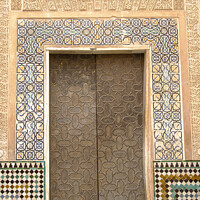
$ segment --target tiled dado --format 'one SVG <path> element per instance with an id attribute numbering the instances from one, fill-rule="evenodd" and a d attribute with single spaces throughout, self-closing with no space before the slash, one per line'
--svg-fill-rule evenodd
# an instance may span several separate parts
<path id="1" fill-rule="evenodd" d="M 157 200 L 186 200 L 184 199 L 191 200 L 199 200 L 200 198 L 200 161 L 186 161 L 182 162 L 154 162 L 154 199 Z"/>
<path id="2" fill-rule="evenodd" d="M 18 19 L 17 36 L 17 83 L 16 116 L 16 158 L 19 160 L 44 160 L 44 142 L 45 138 L 44 127 L 44 45 L 61 45 L 65 46 L 80 45 L 101 45 L 105 47 L 112 45 L 130 45 L 149 44 L 152 49 L 152 53 L 151 57 L 152 63 L 152 85 L 154 144 L 155 159 L 160 160 L 172 160 L 183 159 L 183 140 L 181 102 L 180 70 L 178 44 L 178 20 L 170 18 L 143 18 L 139 19 L 128 18 L 126 19 L 106 19 L 102 20 L 94 19 Z"/>
<path id="3" fill-rule="evenodd" d="M 45 199 L 45 168 L 44 163 L 43 161 L 29 162 L 18 162 L 12 161 L 10 162 L 0 162 L 0 199 L 4 200 L 7 199 L 11 200 L 12 199 L 30 199 L 41 200 Z"/>

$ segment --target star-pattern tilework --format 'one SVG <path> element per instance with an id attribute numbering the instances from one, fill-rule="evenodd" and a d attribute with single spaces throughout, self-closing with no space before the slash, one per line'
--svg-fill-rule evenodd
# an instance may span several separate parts
<path id="1" fill-rule="evenodd" d="M 83 45 L 101 46 L 138 45 L 143 44 L 150 45 L 152 52 L 151 58 L 152 62 L 152 79 L 153 121 L 155 156 L 155 160 L 179 160 L 183 159 L 183 139 L 181 103 L 181 94 L 179 56 L 178 45 L 178 26 L 177 19 L 165 18 L 146 18 L 136 19 L 130 18 L 124 19 L 28 19 L 19 19 L 17 30 L 17 82 L 16 117 L 16 158 L 19 160 L 44 160 L 44 142 L 45 138 L 44 127 L 44 45 L 60 45 L 64 46 Z"/>
<path id="2" fill-rule="evenodd" d="M 199 200 L 200 198 L 200 161 L 185 161 L 183 162 L 154 162 L 154 199 L 157 200 Z"/>
<path id="3" fill-rule="evenodd" d="M 44 163 L 43 161 L 33 162 L 17 162 L 11 161 L 13 162 L 0 162 L 0 199 L 4 200 L 7 199 L 11 200 L 18 199 L 30 199 L 41 200 L 45 199 L 45 168 Z"/>

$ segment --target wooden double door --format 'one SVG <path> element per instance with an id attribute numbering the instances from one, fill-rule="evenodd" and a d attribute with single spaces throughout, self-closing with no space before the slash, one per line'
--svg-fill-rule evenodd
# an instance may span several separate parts
<path id="1" fill-rule="evenodd" d="M 50 55 L 50 186 L 51 200 L 144 200 L 143 151 L 143 77 L 144 59 L 143 54 L 115 55 L 80 55 Z"/>

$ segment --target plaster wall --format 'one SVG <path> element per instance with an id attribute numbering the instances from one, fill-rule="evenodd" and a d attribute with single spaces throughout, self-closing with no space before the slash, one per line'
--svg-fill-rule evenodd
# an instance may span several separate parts
<path id="1" fill-rule="evenodd" d="M 8 106 L 8 22 L 9 8 L 9 4 L 7 0 L 4 0 L 0 1 L 0 52 L 0 159 L 5 161 L 8 157 Z"/>
<path id="2" fill-rule="evenodd" d="M 186 0 L 186 4 L 187 24 L 187 42 L 188 48 L 189 64 L 190 76 L 191 98 L 191 106 L 192 114 L 191 112 L 192 118 L 191 117 L 192 122 L 192 133 L 193 159 L 200 159 L 200 131 L 199 133 L 200 127 L 200 112 L 199 114 L 200 106 L 200 62 L 199 58 L 200 54 L 200 0 Z"/>

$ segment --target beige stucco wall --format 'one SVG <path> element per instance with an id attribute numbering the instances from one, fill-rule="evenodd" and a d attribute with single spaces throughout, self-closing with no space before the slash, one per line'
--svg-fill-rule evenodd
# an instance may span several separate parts
<path id="1" fill-rule="evenodd" d="M 8 30 L 8 18 L 9 12 L 15 12 L 22 11 L 26 12 L 31 11 L 48 11 L 52 12 L 57 11 L 63 12 L 74 11 L 95 11 L 104 13 L 112 11 L 124 11 L 135 10 L 136 13 L 137 10 L 144 11 L 144 17 L 146 10 L 163 10 L 163 12 L 170 10 L 181 10 L 185 9 L 187 14 L 187 24 L 188 46 L 191 90 L 192 120 L 193 159 L 200 159 L 198 152 L 200 153 L 200 112 L 200 63 L 199 59 L 200 51 L 200 10 L 200 0 L 183 0 L 72 0 L 32 0 L 10 0 L 1 0 L 0 3 L 0 75 L 0 159 L 6 160 L 8 157 L 8 144 L 7 140 L 8 136 L 8 74 Z"/>
<path id="2" fill-rule="evenodd" d="M 189 62 L 190 76 L 191 94 L 192 122 L 192 133 L 193 155 L 193 159 L 200 159 L 200 0 L 186 0 L 187 25 L 188 50 Z"/>
<path id="3" fill-rule="evenodd" d="M 0 159 L 4 159 L 3 160 L 7 159 L 8 153 L 7 147 L 8 147 L 7 137 L 8 135 L 8 84 L 8 16 L 9 8 L 7 0 L 1 0 L 0 3 Z"/>

